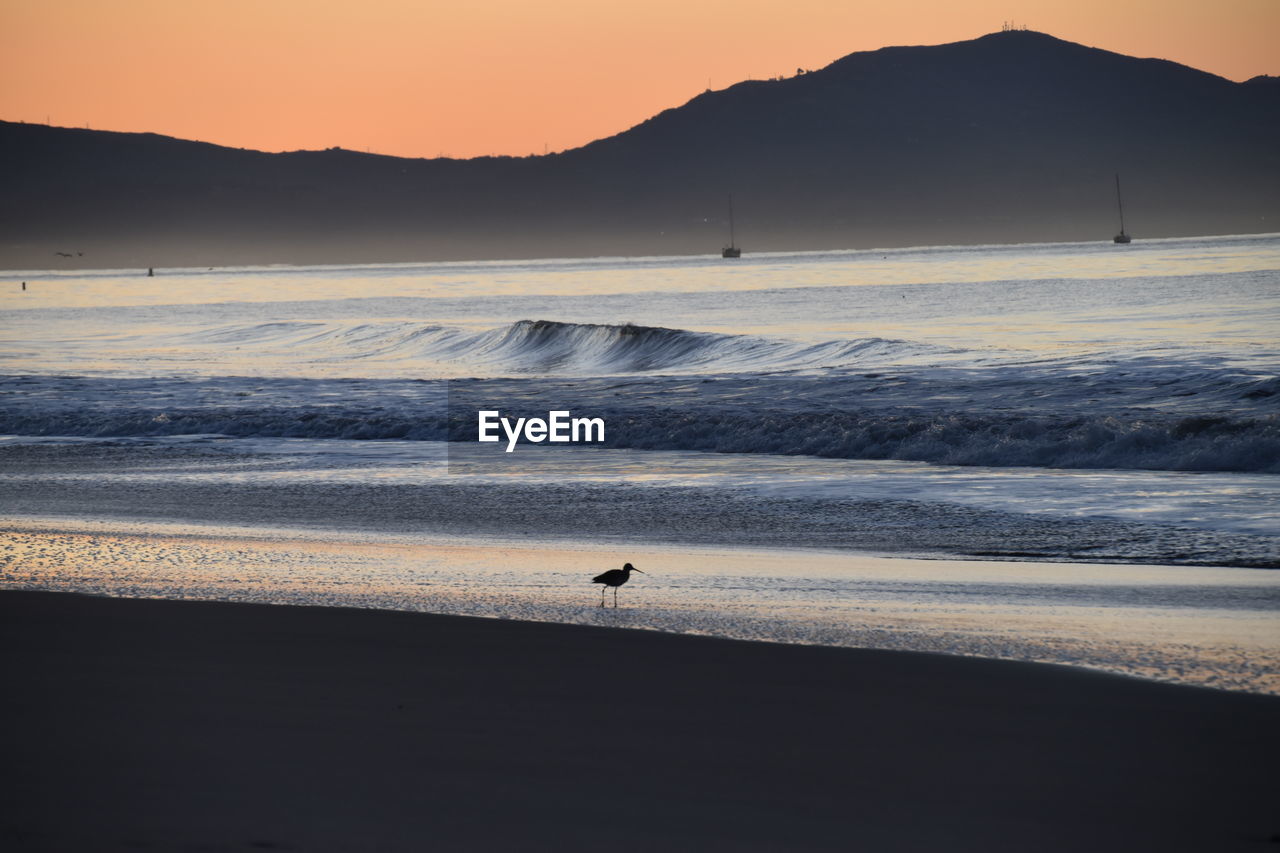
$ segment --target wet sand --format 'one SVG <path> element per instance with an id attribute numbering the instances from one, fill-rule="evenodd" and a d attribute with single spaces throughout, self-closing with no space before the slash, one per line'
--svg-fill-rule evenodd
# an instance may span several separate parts
<path id="1" fill-rule="evenodd" d="M 133 600 L 8 591 L 0 593 L 5 684 L 0 842 L 10 850 L 709 850 L 1227 851 L 1264 849 L 1280 827 L 1280 787 L 1273 771 L 1280 753 L 1280 699 L 1168 685 L 1059 667 L 912 653 L 790 646 L 591 627 L 348 609 Z"/>
<path id="2" fill-rule="evenodd" d="M 745 640 L 932 653 L 1069 665 L 1172 683 L 1280 695 L 1280 573 L 1238 568 L 889 558 L 846 551 L 732 548 L 584 539 L 575 542 L 305 529 L 127 521 L 89 517 L 0 520 L 0 588 L 111 596 L 393 610 L 648 630 Z M 622 589 L 620 609 L 598 607 L 601 589 L 589 579 L 629 561 L 647 573 Z"/>

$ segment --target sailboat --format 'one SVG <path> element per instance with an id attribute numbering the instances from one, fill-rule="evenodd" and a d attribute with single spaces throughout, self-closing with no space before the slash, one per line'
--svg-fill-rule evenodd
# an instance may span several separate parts
<path id="1" fill-rule="evenodd" d="M 741 255 L 741 249 L 736 246 L 734 231 L 734 224 L 733 205 L 732 194 L 729 199 L 730 246 L 722 249 L 722 258 L 739 258 Z"/>
<path id="2" fill-rule="evenodd" d="M 1114 243 L 1119 244 L 1127 244 L 1131 242 L 1130 236 L 1125 232 L 1123 214 L 1123 209 L 1118 172 L 1115 176 L 1117 199 L 1120 221 L 1120 231 L 1114 238 Z"/>

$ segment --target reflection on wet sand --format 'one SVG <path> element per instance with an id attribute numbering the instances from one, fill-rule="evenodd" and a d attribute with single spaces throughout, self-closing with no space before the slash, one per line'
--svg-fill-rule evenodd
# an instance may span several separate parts
<path id="1" fill-rule="evenodd" d="M 6 588 L 59 590 L 118 596 L 337 605 L 626 627 L 767 641 L 938 652 L 1075 665 L 1167 681 L 1280 694 L 1280 577 L 1268 571 L 1217 568 L 894 559 L 836 552 L 548 543 L 172 524 L 32 519 L 8 523 L 0 558 L 0 584 Z M 591 575 L 627 561 L 650 570 L 617 610 L 600 611 Z"/>

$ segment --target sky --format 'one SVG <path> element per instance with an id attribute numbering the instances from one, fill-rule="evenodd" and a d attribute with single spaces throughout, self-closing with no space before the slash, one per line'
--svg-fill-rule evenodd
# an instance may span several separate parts
<path id="1" fill-rule="evenodd" d="M 939 44 L 976 38 L 1011 22 L 1067 40 L 1135 56 L 1165 58 L 1239 81 L 1260 74 L 1280 75 L 1280 0 L 775 0 L 224 0 L 0 0 L 0 119 L 119 131 L 142 131 L 267 151 L 342 148 L 408 157 L 524 155 L 563 150 L 620 132 L 667 108 L 679 106 L 705 89 L 820 68 L 846 54 L 892 45 Z"/>

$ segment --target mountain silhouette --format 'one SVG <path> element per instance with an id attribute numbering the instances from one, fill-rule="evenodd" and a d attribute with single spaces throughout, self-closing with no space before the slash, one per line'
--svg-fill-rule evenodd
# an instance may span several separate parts
<path id="1" fill-rule="evenodd" d="M 1263 76 L 1240 84 L 1168 61 L 1124 56 L 1028 31 L 1011 31 L 946 45 L 887 48 L 851 54 L 818 71 L 709 91 L 614 136 L 562 153 L 528 158 L 407 159 L 334 149 L 270 154 L 157 136 L 0 122 L 0 160 L 7 201 L 0 216 L 0 265 L 7 267 L 342 262 L 625 254 L 714 253 L 727 239 L 728 196 L 733 193 L 739 242 L 747 251 L 1070 240 L 1109 240 L 1117 227 L 1113 174 L 1123 177 L 1127 228 L 1136 238 L 1280 230 L 1280 80 Z M 54 251 L 85 252 L 68 262 Z"/>

